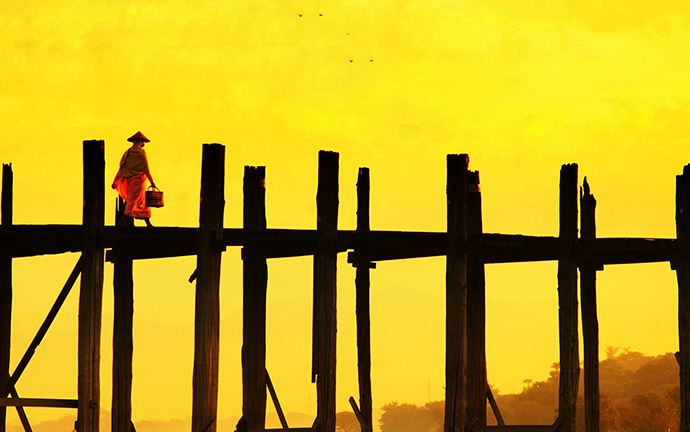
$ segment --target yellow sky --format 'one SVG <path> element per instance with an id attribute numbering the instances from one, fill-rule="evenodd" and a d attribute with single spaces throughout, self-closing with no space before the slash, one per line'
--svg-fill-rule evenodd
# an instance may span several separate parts
<path id="1" fill-rule="evenodd" d="M 266 165 L 268 228 L 314 228 L 318 149 L 340 151 L 340 229 L 355 228 L 355 185 L 358 166 L 371 167 L 371 224 L 373 229 L 445 231 L 445 154 L 469 152 L 471 168 L 481 171 L 485 232 L 558 235 L 558 173 L 561 164 L 576 162 L 598 200 L 598 236 L 674 237 L 674 177 L 690 159 L 687 134 L 690 97 L 690 4 L 682 0 L 660 2 L 610 0 L 324 1 L 158 1 L 12 0 L 0 4 L 0 160 L 13 165 L 15 176 L 15 224 L 81 223 L 81 140 L 106 139 L 107 184 L 131 134 L 140 129 L 153 141 L 146 147 L 155 181 L 166 194 L 166 207 L 153 212 L 155 225 L 196 226 L 202 142 L 226 144 L 226 227 L 241 227 L 243 165 Z M 372 273 L 372 364 L 375 407 L 394 401 L 420 403 L 443 398 L 444 262 L 442 258 L 382 263 Z M 185 282 L 195 266 L 193 257 L 135 264 L 134 420 L 190 416 L 193 345 L 193 286 Z M 543 379 L 558 357 L 556 263 L 487 266 L 489 381 L 504 393 L 521 390 L 523 378 Z M 600 346 L 622 346 L 654 354 L 677 350 L 675 275 L 666 264 L 608 267 L 599 276 Z M 315 413 L 315 390 L 310 383 L 311 315 L 311 257 L 269 261 L 268 367 L 285 410 Z M 75 263 L 76 255 L 14 260 L 13 360 L 17 362 Z M 16 388 L 26 397 L 76 397 L 76 290 Z M 238 249 L 229 249 L 222 261 L 220 419 L 241 413 L 241 263 Z M 338 410 L 348 410 L 347 397 L 357 394 L 354 316 L 354 273 L 342 255 L 339 261 Z M 112 266 L 107 264 L 104 290 L 102 404 L 109 408 L 112 323 Z M 31 419 L 59 418 L 63 410 L 31 409 Z M 113 224 L 115 193 L 106 190 L 106 223 Z"/>

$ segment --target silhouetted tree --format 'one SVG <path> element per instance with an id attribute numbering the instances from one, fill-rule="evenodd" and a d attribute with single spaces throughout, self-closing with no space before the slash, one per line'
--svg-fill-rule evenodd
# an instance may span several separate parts
<path id="1" fill-rule="evenodd" d="M 342 412 L 336 413 L 336 432 L 360 432 L 361 428 L 355 414 L 349 411 Z"/>
<path id="2" fill-rule="evenodd" d="M 620 425 L 623 432 L 673 432 L 678 431 L 676 419 L 678 415 L 673 402 L 670 398 L 654 393 L 645 393 L 647 394 L 633 396 L 628 407 L 623 407 L 619 409 L 621 413 Z"/>
<path id="3" fill-rule="evenodd" d="M 422 407 L 410 404 L 399 404 L 395 402 L 390 403 L 382 407 L 382 413 L 379 422 L 381 432 L 441 432 L 443 429 L 443 421 L 444 405 L 443 401 L 429 402 Z"/>

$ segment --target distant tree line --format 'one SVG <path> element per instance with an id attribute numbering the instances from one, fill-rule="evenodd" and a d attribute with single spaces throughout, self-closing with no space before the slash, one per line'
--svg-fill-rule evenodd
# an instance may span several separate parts
<path id="1" fill-rule="evenodd" d="M 606 351 L 606 359 L 600 362 L 600 432 L 678 432 L 680 415 L 679 368 L 673 353 L 656 356 L 646 356 L 639 352 L 610 347 Z M 553 363 L 548 379 L 541 381 L 524 380 L 525 385 L 520 393 L 503 395 L 491 387 L 506 424 L 518 425 L 523 424 L 552 424 L 557 416 L 559 372 L 559 363 Z M 444 401 L 434 401 L 421 406 L 395 402 L 384 404 L 379 422 L 381 432 L 443 432 Z M 357 432 L 360 428 L 353 413 L 338 413 L 336 430 L 340 432 Z M 577 413 L 577 432 L 585 432 L 583 376 L 581 372 Z M 496 424 L 492 411 L 487 407 L 489 424 Z"/>

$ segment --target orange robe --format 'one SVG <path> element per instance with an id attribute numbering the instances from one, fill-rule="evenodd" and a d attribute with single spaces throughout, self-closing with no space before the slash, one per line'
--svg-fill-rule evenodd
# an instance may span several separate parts
<path id="1" fill-rule="evenodd" d="M 146 207 L 145 196 L 147 181 L 146 173 L 148 173 L 148 163 L 144 149 L 135 144 L 122 156 L 118 172 L 114 181 L 115 188 L 126 202 L 125 214 L 134 218 L 140 219 L 151 218 L 151 209 Z"/>
<path id="2" fill-rule="evenodd" d="M 134 218 L 140 219 L 151 218 L 151 209 L 146 207 L 145 198 L 145 193 L 147 181 L 146 175 L 142 173 L 131 177 L 120 177 L 115 180 L 116 189 L 122 198 L 126 201 L 125 214 Z"/>

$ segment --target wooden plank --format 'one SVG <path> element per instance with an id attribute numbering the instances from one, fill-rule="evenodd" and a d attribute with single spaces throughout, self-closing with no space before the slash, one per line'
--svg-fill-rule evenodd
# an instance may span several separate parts
<path id="1" fill-rule="evenodd" d="M 363 416 L 354 398 L 355 397 L 350 397 L 348 400 L 355 415 L 356 419 L 357 419 L 360 426 L 360 430 L 364 430 L 367 426 L 366 425 L 366 421 Z"/>
<path id="2" fill-rule="evenodd" d="M 40 225 L 36 226 L 28 225 L 10 225 L 8 226 L 0 226 L 0 250 L 9 256 L 14 257 L 34 256 L 48 254 L 55 254 L 69 252 L 80 252 L 82 249 L 82 225 Z"/>
<path id="3" fill-rule="evenodd" d="M 336 247 L 338 252 L 367 246 L 371 261 L 378 261 L 442 256 L 446 254 L 447 241 L 446 233 L 427 232 L 372 231 L 366 232 L 340 230 Z M 193 255 L 197 253 L 198 230 L 194 228 L 176 227 L 137 228 L 129 230 L 118 230 L 114 227 L 107 226 L 101 240 L 102 247 L 135 246 L 132 255 L 132 259 L 149 259 Z M 4 227 L 0 224 L 0 249 L 13 257 L 18 257 L 81 251 L 81 225 L 14 225 Z M 614 238 L 585 239 L 576 247 L 575 256 L 578 261 L 588 260 L 602 264 L 619 264 L 670 261 L 676 254 L 676 239 Z M 484 233 L 480 236 L 469 236 L 469 242 L 461 247 L 476 253 L 485 264 L 558 260 L 558 238 Z M 226 228 L 222 240 L 216 241 L 216 247 L 221 249 L 226 246 L 256 246 L 264 249 L 267 258 L 274 258 L 313 255 L 316 245 L 317 230 L 268 229 L 260 232 L 246 232 L 240 228 Z M 107 260 L 112 261 L 109 254 Z"/>
<path id="4" fill-rule="evenodd" d="M 0 255 L 0 388 L 4 388 L 9 378 L 11 335 L 12 293 L 12 257 L 4 251 Z M 3 164 L 2 179 L 2 191 L 0 207 L 1 226 L 11 226 L 13 222 L 13 172 L 10 164 Z M 5 432 L 6 428 L 6 407 L 0 408 L 0 432 Z"/>
<path id="5" fill-rule="evenodd" d="M 469 156 L 465 154 L 447 156 L 447 201 L 448 239 L 446 269 L 446 390 L 444 428 L 444 432 L 463 432 L 466 420 L 466 387 L 467 341 L 466 317 L 467 311 L 467 256 L 461 245 L 467 241 L 467 193 Z"/>
<path id="6" fill-rule="evenodd" d="M 313 364 L 312 379 L 316 378 L 317 394 L 317 416 L 314 425 L 316 432 L 334 432 L 336 408 L 335 396 L 336 378 L 336 265 L 337 257 L 336 246 L 337 242 L 339 153 L 320 150 L 319 157 L 317 203 L 317 246 L 314 256 L 314 277 Z"/>
<path id="7" fill-rule="evenodd" d="M 100 357 L 104 251 L 99 243 L 99 237 L 103 234 L 104 222 L 104 193 L 105 189 L 104 174 L 105 163 L 104 158 L 104 141 L 83 141 L 84 196 L 83 207 L 82 253 L 84 267 L 81 276 L 81 284 L 79 305 L 78 370 L 78 397 L 79 401 L 77 427 L 78 432 L 99 432 L 100 396 Z"/>
<path id="8" fill-rule="evenodd" d="M 680 382 L 680 432 L 690 432 L 690 290 L 690 165 L 686 165 L 683 170 L 683 174 L 676 177 L 676 219 L 678 246 L 678 254 L 676 259 L 673 263 L 676 273 L 678 284 L 678 309 L 679 331 L 679 352 L 676 356 L 679 364 Z"/>
<path id="9" fill-rule="evenodd" d="M 370 324 L 370 272 L 371 264 L 368 257 L 368 252 L 366 247 L 358 251 L 359 258 L 355 264 L 356 270 L 355 284 L 356 288 L 356 315 L 359 393 L 359 407 L 355 412 L 358 416 L 362 432 L 373 432 L 373 411 L 371 373 L 371 347 Z M 357 232 L 370 232 L 369 208 L 370 194 L 370 174 L 368 168 L 359 168 L 357 184 Z"/>
<path id="10" fill-rule="evenodd" d="M 132 392 L 133 331 L 133 308 L 134 304 L 133 289 L 133 261 L 126 246 L 113 250 L 115 256 L 113 274 L 114 305 L 113 344 L 112 396 L 111 423 L 113 432 L 131 432 Z"/>
<path id="11" fill-rule="evenodd" d="M 243 336 L 242 359 L 243 394 L 243 416 L 248 429 L 265 429 L 266 405 L 266 303 L 268 270 L 265 256 L 261 247 L 249 245 L 244 247 L 242 255 L 243 259 Z M 265 186 L 265 167 L 255 167 L 245 166 L 244 175 L 244 207 L 243 214 L 245 231 L 258 231 L 266 229 Z"/>
<path id="12" fill-rule="evenodd" d="M 599 336 L 597 310 L 596 277 L 596 271 L 600 268 L 597 264 L 583 263 L 580 266 L 581 290 L 581 305 L 584 351 L 584 390 L 585 432 L 599 432 L 600 405 L 599 384 Z M 596 229 L 595 216 L 596 200 L 591 192 L 585 176 L 580 198 L 581 216 L 581 239 L 592 239 L 596 237 Z"/>
<path id="13" fill-rule="evenodd" d="M 467 258 L 467 384 L 467 410 L 470 422 L 475 422 L 475 426 L 485 426 L 487 422 L 486 407 L 488 385 L 487 384 L 486 355 L 486 320 L 485 277 L 484 264 L 476 253 L 470 253 Z M 468 236 L 477 235 L 481 236 L 483 230 L 482 217 L 480 181 L 478 171 L 470 171 L 468 177 L 467 226 Z"/>
<path id="14" fill-rule="evenodd" d="M 268 371 L 266 369 L 265 373 L 266 381 L 266 386 L 268 387 L 271 398 L 282 426 L 284 430 L 288 430 L 289 428 L 286 418 L 284 414 L 275 389 L 270 378 Z"/>
<path id="15" fill-rule="evenodd" d="M 202 152 L 202 165 L 200 218 L 195 305 L 195 338 L 192 407 L 192 432 L 216 432 L 217 422 L 218 375 L 219 367 L 219 291 L 221 260 L 221 250 L 216 244 L 222 240 L 223 232 L 225 146 L 218 144 L 204 144 Z"/>
<path id="16" fill-rule="evenodd" d="M 497 422 L 498 426 L 505 426 L 505 422 L 503 418 L 497 403 L 492 392 L 491 388 L 487 384 L 487 398 L 491 407 L 492 411 Z"/>
<path id="17" fill-rule="evenodd" d="M 11 406 L 20 407 L 44 407 L 67 408 L 78 408 L 78 400 L 74 399 L 49 399 L 27 398 L 0 398 L 0 406 L 5 407 Z"/>
<path id="18" fill-rule="evenodd" d="M 558 283 L 559 322 L 560 370 L 559 393 L 559 419 L 561 423 L 561 430 L 565 432 L 575 432 L 576 424 L 576 408 L 579 372 L 578 335 L 577 265 L 574 259 L 573 248 L 577 244 L 578 230 L 578 195 L 577 164 L 568 164 L 561 167 L 560 178 L 559 219 L 560 225 L 559 238 Z"/>

